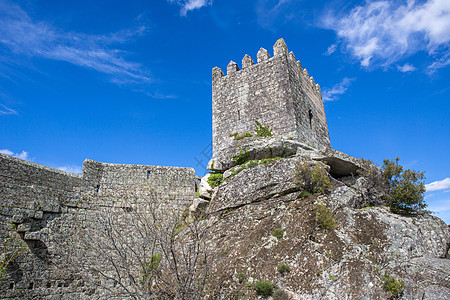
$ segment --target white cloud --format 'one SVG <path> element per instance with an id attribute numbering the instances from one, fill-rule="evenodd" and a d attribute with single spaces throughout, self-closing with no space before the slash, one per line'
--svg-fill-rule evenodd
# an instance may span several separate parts
<path id="1" fill-rule="evenodd" d="M 199 9 L 206 6 L 212 5 L 212 0 L 168 0 L 168 1 L 173 3 L 174 2 L 181 6 L 180 14 L 183 16 L 186 16 L 188 12 L 192 10 Z"/>
<path id="2" fill-rule="evenodd" d="M 355 7 L 347 14 L 330 13 L 323 18 L 322 26 L 336 31 L 338 38 L 346 47 L 349 52 L 359 60 L 362 66 L 388 66 L 404 57 L 420 51 L 426 51 L 436 62 L 430 66 L 433 70 L 450 64 L 450 60 L 448 56 L 450 52 L 450 0 L 431 0 L 418 2 L 411 0 L 403 4 L 393 1 L 372 1 L 368 0 L 364 5 Z"/>
<path id="3" fill-rule="evenodd" d="M 431 211 L 435 215 L 443 220 L 448 224 L 450 224 L 450 199 L 442 198 L 441 199 L 437 199 L 433 201 L 427 201 L 429 205 L 426 209 Z"/>
<path id="4" fill-rule="evenodd" d="M 330 89 L 324 88 L 322 92 L 322 95 L 323 101 L 332 101 L 337 99 L 338 97 L 337 96 L 345 93 L 349 87 L 352 81 L 354 81 L 354 78 L 349 78 L 345 77 L 340 83 L 336 84 Z"/>
<path id="5" fill-rule="evenodd" d="M 402 66 L 398 65 L 397 66 L 397 70 L 401 72 L 411 72 L 417 70 L 415 69 L 417 68 L 412 65 L 407 63 Z"/>
<path id="6" fill-rule="evenodd" d="M 30 160 L 28 152 L 24 151 L 23 151 L 20 153 L 15 153 L 12 151 L 8 149 L 0 149 L 0 153 L 4 154 L 21 159 L 26 160 Z"/>
<path id="7" fill-rule="evenodd" d="M 15 110 L 5 106 L 6 105 L 0 104 L 0 115 L 15 115 L 19 114 Z"/>
<path id="8" fill-rule="evenodd" d="M 445 54 L 445 55 L 434 62 L 430 65 L 429 64 L 428 69 L 429 73 L 433 73 L 438 69 L 442 68 L 448 65 L 450 65 L 450 50 L 449 52 Z"/>
<path id="9" fill-rule="evenodd" d="M 126 52 L 115 48 L 114 44 L 123 44 L 138 36 L 142 35 L 146 30 L 145 25 L 132 30 L 124 30 L 114 33 L 99 35 L 86 34 L 74 32 L 64 32 L 45 22 L 32 20 L 28 14 L 17 5 L 0 0 L 0 44 L 8 48 L 14 53 L 23 55 L 41 57 L 54 60 L 67 62 L 79 66 L 91 69 L 109 76 L 111 80 L 126 80 L 140 83 L 150 80 L 149 75 L 140 64 L 124 59 Z"/>
<path id="10" fill-rule="evenodd" d="M 334 44 L 330 45 L 327 49 L 327 51 L 323 54 L 328 56 L 334 53 L 335 52 L 337 48 L 337 44 Z"/>
<path id="11" fill-rule="evenodd" d="M 438 181 L 433 182 L 425 185 L 426 189 L 427 192 L 436 191 L 447 189 L 450 189 L 450 178 L 445 178 L 445 179 Z"/>
<path id="12" fill-rule="evenodd" d="M 63 166 L 56 168 L 58 169 L 66 172 L 71 173 L 81 174 L 82 170 L 83 169 L 79 166 L 73 165 L 69 165 L 67 166 Z"/>

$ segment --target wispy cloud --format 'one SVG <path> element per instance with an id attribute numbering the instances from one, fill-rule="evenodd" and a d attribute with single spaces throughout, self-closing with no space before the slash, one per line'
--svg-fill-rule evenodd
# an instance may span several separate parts
<path id="1" fill-rule="evenodd" d="M 176 3 L 181 7 L 180 14 L 180 15 L 185 16 L 186 16 L 188 12 L 194 10 L 199 9 L 206 6 L 212 5 L 212 0 L 167 0 L 172 3 Z"/>
<path id="2" fill-rule="evenodd" d="M 345 93 L 351 84 L 355 79 L 356 78 L 349 78 L 345 77 L 340 83 L 336 84 L 330 89 L 324 88 L 322 92 L 322 97 L 324 101 L 332 101 L 338 99 L 338 95 L 341 95 Z"/>
<path id="3" fill-rule="evenodd" d="M 83 169 L 79 166 L 73 165 L 70 165 L 66 166 L 62 166 L 57 168 L 57 169 L 70 173 L 81 174 L 82 170 Z"/>
<path id="4" fill-rule="evenodd" d="M 0 115 L 16 115 L 18 114 L 16 110 L 10 108 L 2 104 L 0 104 Z"/>
<path id="5" fill-rule="evenodd" d="M 406 73 L 407 72 L 411 72 L 417 70 L 415 69 L 417 68 L 412 65 L 407 63 L 402 66 L 398 65 L 397 64 L 397 69 L 398 71 Z"/>
<path id="6" fill-rule="evenodd" d="M 123 44 L 145 33 L 147 28 L 143 25 L 133 29 L 112 33 L 96 35 L 62 31 L 45 22 L 33 20 L 22 8 L 15 4 L 0 0 L 0 43 L 16 54 L 38 57 L 65 62 L 97 71 L 107 75 L 112 82 L 123 81 L 139 83 L 150 81 L 150 76 L 143 66 L 138 63 L 129 61 L 125 58 L 127 52 L 119 49 L 113 45 Z"/>
<path id="7" fill-rule="evenodd" d="M 415 53 L 419 51 L 426 51 L 435 62 L 428 67 L 432 71 L 450 64 L 450 0 L 409 1 L 403 4 L 393 1 L 372 1 L 368 0 L 361 6 L 356 6 L 348 13 L 341 14 L 334 12 L 330 12 L 323 18 L 322 26 L 336 31 L 337 36 L 349 52 L 360 61 L 361 65 L 365 67 L 374 66 L 389 66 L 401 58 Z"/>
<path id="8" fill-rule="evenodd" d="M 165 94 L 157 92 L 147 92 L 146 95 L 152 98 L 157 99 L 163 100 L 168 99 L 174 99 L 178 97 L 174 94 Z"/>
<path id="9" fill-rule="evenodd" d="M 332 54 L 336 51 L 337 47 L 337 44 L 334 44 L 330 45 L 327 49 L 327 51 L 323 54 L 327 56 L 328 56 Z"/>
<path id="10" fill-rule="evenodd" d="M 4 154 L 21 159 L 26 160 L 30 160 L 29 153 L 25 151 L 23 151 L 20 153 L 15 153 L 12 151 L 8 149 L 0 149 L 0 153 Z"/>
<path id="11" fill-rule="evenodd" d="M 427 192 L 443 190 L 448 189 L 450 189 L 450 178 L 445 178 L 445 179 L 438 181 L 433 182 L 425 185 L 426 189 Z"/>
<path id="12" fill-rule="evenodd" d="M 256 8 L 257 20 L 258 24 L 262 27 L 267 29 L 274 30 L 273 25 L 278 21 L 282 20 L 282 22 L 286 22 L 287 20 L 299 17 L 294 14 L 286 9 L 291 2 L 294 2 L 291 0 L 279 0 L 275 1 L 267 0 L 258 0 Z"/>
<path id="13" fill-rule="evenodd" d="M 428 71 L 429 73 L 433 73 L 437 70 L 446 66 L 450 65 L 450 51 L 448 51 L 445 55 L 441 57 L 428 66 Z"/>

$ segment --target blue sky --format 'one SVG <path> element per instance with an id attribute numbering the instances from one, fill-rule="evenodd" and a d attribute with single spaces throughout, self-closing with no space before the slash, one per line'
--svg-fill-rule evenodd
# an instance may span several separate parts
<path id="1" fill-rule="evenodd" d="M 409 1 L 325 1 L 265 0 L 248 1 L 218 0 L 91 1 L 55 1 L 43 0 L 11 1 L 0 0 L 0 152 L 71 172 L 79 172 L 84 158 L 105 162 L 195 167 L 198 176 L 205 173 L 204 167 L 211 154 L 211 69 L 215 66 L 225 69 L 230 59 L 239 63 L 247 53 L 255 60 L 257 51 L 263 46 L 272 53 L 272 46 L 281 36 L 322 89 L 332 147 L 354 156 L 373 160 L 381 165 L 383 158 L 400 157 L 402 164 L 408 168 L 426 171 L 428 192 L 426 198 L 431 210 L 450 224 L 450 164 L 448 158 L 450 142 L 450 0 Z"/>

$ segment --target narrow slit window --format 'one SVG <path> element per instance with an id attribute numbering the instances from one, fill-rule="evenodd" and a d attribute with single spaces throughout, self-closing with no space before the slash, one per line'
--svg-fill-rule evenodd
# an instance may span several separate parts
<path id="1" fill-rule="evenodd" d="M 150 171 L 147 171 L 147 179 L 151 178 L 150 177 Z"/>
<path id="2" fill-rule="evenodd" d="M 312 120 L 313 114 L 311 110 L 309 110 L 309 120 L 310 126 L 312 129 Z"/>
<path id="3" fill-rule="evenodd" d="M 96 188 L 96 193 L 100 192 L 99 191 L 100 185 L 97 185 Z"/>

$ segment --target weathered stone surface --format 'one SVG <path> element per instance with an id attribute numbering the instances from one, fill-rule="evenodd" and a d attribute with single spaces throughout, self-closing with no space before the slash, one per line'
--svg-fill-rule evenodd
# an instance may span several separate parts
<path id="1" fill-rule="evenodd" d="M 209 208 L 209 213 L 213 213 L 218 211 L 237 207 L 254 202 L 264 201 L 273 197 L 279 197 L 293 192 L 299 190 L 293 184 L 293 176 L 296 164 L 302 159 L 296 157 L 295 158 L 278 160 L 264 165 L 259 165 L 243 171 L 221 184 L 217 192 L 212 199 Z"/>
<path id="2" fill-rule="evenodd" d="M 12 215 L 12 219 L 11 222 L 14 223 L 22 223 L 24 220 L 24 216 L 22 215 L 14 215 L 13 217 Z"/>
<path id="3" fill-rule="evenodd" d="M 195 212 L 199 209 L 206 206 L 209 202 L 209 201 L 202 199 L 198 198 L 194 198 L 194 199 L 190 207 L 189 208 L 190 212 Z"/>
<path id="4" fill-rule="evenodd" d="M 247 155 L 247 160 L 250 160 L 279 157 L 287 157 L 298 154 L 299 155 L 304 155 L 313 154 L 316 150 L 312 147 L 294 140 L 282 139 L 274 137 L 249 137 L 239 140 L 234 140 L 230 142 L 230 146 L 222 151 L 214 154 L 208 165 L 208 169 L 212 170 L 223 171 L 227 170 L 237 165 L 237 163 L 234 157 L 241 154 Z"/>
<path id="5" fill-rule="evenodd" d="M 209 184 L 207 180 L 211 174 L 209 173 L 208 173 L 201 179 L 199 187 L 199 194 L 201 198 L 206 199 L 211 199 L 212 194 L 213 190 Z"/>
<path id="6" fill-rule="evenodd" d="M 42 219 L 43 217 L 43 211 L 36 211 L 34 215 L 34 218 L 37 219 Z"/>
<path id="7" fill-rule="evenodd" d="M 22 223 L 17 226 L 17 232 L 26 232 L 31 230 L 31 223 Z"/>
<path id="8" fill-rule="evenodd" d="M 383 289 L 383 275 L 387 273 L 404 281 L 403 299 L 421 299 L 425 292 L 429 296 L 445 294 L 450 287 L 450 260 L 441 257 L 446 251 L 449 240 L 447 226 L 438 218 L 431 216 L 406 217 L 393 214 L 386 208 L 380 207 L 361 209 L 354 209 L 344 204 L 350 202 L 339 199 L 346 190 L 339 187 L 340 192 L 334 191 L 327 195 L 315 195 L 304 199 L 272 196 L 272 189 L 268 190 L 265 197 L 260 193 L 259 201 L 245 200 L 252 192 L 230 194 L 243 200 L 220 211 L 210 207 L 211 212 L 217 212 L 208 220 L 213 224 L 209 241 L 214 250 L 213 261 L 213 268 L 220 286 L 220 292 L 212 292 L 212 295 L 227 295 L 232 298 L 253 298 L 255 294 L 237 281 L 237 274 L 244 273 L 247 280 L 267 280 L 287 291 L 296 299 L 388 299 L 391 295 Z M 315 208 L 318 203 L 332 208 L 338 227 L 332 231 L 318 227 Z M 246 177 L 248 187 L 263 172 L 254 168 L 254 178 L 244 171 L 236 176 Z M 279 263 L 289 264 L 290 272 L 286 275 L 280 275 L 277 270 Z M 275 228 L 281 228 L 284 232 L 283 238 L 276 238 L 271 234 Z M 225 197 L 220 190 L 225 189 L 231 192 L 230 187 L 225 183 L 219 187 L 218 197 Z M 213 206 L 216 198 L 214 197 L 210 205 Z M 434 284 L 434 289 L 425 289 Z M 279 171 L 272 165 L 273 171 Z"/>
<path id="9" fill-rule="evenodd" d="M 338 177 L 356 175 L 356 172 L 361 168 L 361 164 L 359 160 L 344 153 L 336 150 L 331 149 L 327 149 L 327 150 L 319 152 L 315 152 L 311 157 L 312 159 L 324 162 L 332 168 L 330 172 L 333 176 Z"/>
<path id="10" fill-rule="evenodd" d="M 0 154 L 0 238 L 4 240 L 12 237 L 14 242 L 8 242 L 8 247 L 0 249 L 0 255 L 12 249 L 12 245 L 24 250 L 20 251 L 0 283 L 0 296 L 10 299 L 96 299 L 106 291 L 91 285 L 85 280 L 86 276 L 68 263 L 67 256 L 77 254 L 76 250 L 79 245 L 71 243 L 71 238 L 89 227 L 101 225 L 95 223 L 95 217 L 98 212 L 107 208 L 118 207 L 122 212 L 132 208 L 125 205 L 127 201 L 146 201 L 150 195 L 157 195 L 159 204 L 169 210 L 174 205 L 181 205 L 180 209 L 185 210 L 191 203 L 195 193 L 195 178 L 194 169 L 187 168 L 109 164 L 86 160 L 83 165 L 83 175 L 72 174 Z M 99 262 L 88 255 L 82 258 L 94 266 Z M 105 271 L 112 266 L 104 266 Z M 10 224 L 17 224 L 16 228 Z"/>
<path id="11" fill-rule="evenodd" d="M 26 232 L 24 236 L 24 240 L 40 240 L 41 238 L 41 232 L 37 231 L 35 232 Z"/>
<path id="12" fill-rule="evenodd" d="M 450 289 L 440 286 L 436 285 L 433 285 L 426 287 L 423 292 L 423 296 L 418 299 L 421 299 L 425 300 L 444 299 L 450 299 Z"/>

